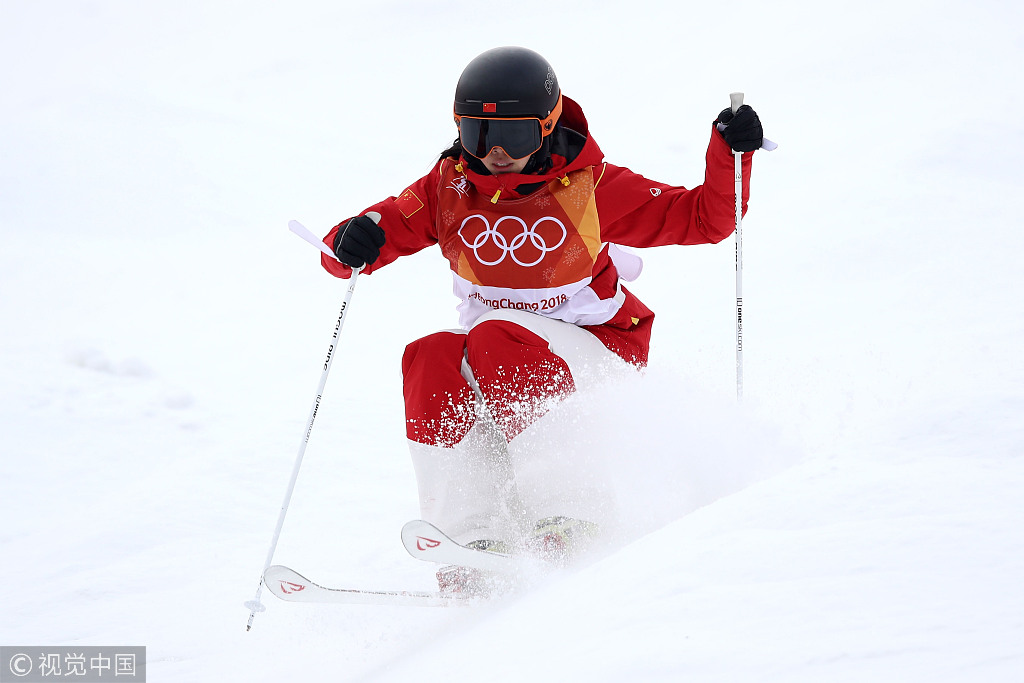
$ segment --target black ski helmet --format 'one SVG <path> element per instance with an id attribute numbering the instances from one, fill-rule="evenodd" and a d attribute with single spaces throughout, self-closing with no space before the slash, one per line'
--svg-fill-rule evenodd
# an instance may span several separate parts
<path id="1" fill-rule="evenodd" d="M 560 91 L 554 70 L 542 56 L 531 50 L 522 47 L 508 46 L 490 49 L 477 56 L 465 68 L 458 82 L 455 95 L 454 113 L 460 116 L 491 117 L 535 117 L 544 120 L 555 110 L 560 98 Z"/>

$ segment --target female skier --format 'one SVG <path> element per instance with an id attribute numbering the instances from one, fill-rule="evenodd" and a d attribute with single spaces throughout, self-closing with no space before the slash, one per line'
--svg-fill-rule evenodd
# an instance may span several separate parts
<path id="1" fill-rule="evenodd" d="M 538 53 L 519 47 L 499 47 L 480 54 L 463 71 L 455 91 L 454 116 L 459 136 L 426 176 L 333 228 L 324 239 L 341 262 L 325 257 L 322 265 L 334 275 L 347 279 L 355 267 L 367 273 L 437 243 L 452 269 L 462 329 L 437 332 L 408 344 L 402 363 L 407 434 L 418 485 L 422 517 L 459 541 L 482 549 L 507 550 L 514 544 L 562 557 L 582 545 L 606 519 L 609 500 L 603 486 L 572 453 L 574 438 L 560 444 L 556 453 L 545 445 L 561 430 L 542 419 L 562 400 L 620 369 L 646 365 L 654 314 L 621 284 L 640 275 L 641 259 L 621 248 L 716 243 L 731 235 L 735 222 L 734 159 L 731 149 L 743 152 L 745 211 L 752 154 L 762 143 L 762 126 L 751 107 L 722 111 L 712 128 L 703 185 L 688 189 L 653 181 L 605 161 L 579 105 L 562 94 L 553 68 Z M 472 573 L 448 567 L 437 574 L 443 591 L 477 590 Z M 379 225 L 365 215 L 379 212 Z"/>

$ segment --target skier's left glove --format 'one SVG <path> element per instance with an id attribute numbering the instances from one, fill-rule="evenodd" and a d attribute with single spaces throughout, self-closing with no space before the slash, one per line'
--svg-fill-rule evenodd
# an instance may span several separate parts
<path id="1" fill-rule="evenodd" d="M 374 263 L 380 255 L 380 249 L 385 243 L 385 233 L 373 220 L 364 215 L 352 218 L 338 225 L 338 231 L 333 244 L 334 253 L 342 263 L 353 268 L 360 268 L 366 265 Z"/>
<path id="2" fill-rule="evenodd" d="M 715 122 L 717 130 L 721 133 L 726 142 L 734 151 L 749 152 L 759 149 L 763 143 L 763 129 L 757 113 L 748 105 L 741 105 L 735 113 L 729 108 L 724 109 L 719 115 Z"/>

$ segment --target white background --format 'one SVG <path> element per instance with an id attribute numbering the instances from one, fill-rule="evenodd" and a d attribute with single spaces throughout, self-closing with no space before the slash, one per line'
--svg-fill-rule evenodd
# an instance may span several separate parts
<path id="1" fill-rule="evenodd" d="M 514 2 L 74 2 L 1 0 L 0 25 L 0 644 L 147 645 L 150 681 L 290 680 L 499 681 L 1015 681 L 1024 678 L 1022 335 L 1021 112 L 1022 10 L 1019 2 Z M 455 81 L 473 55 L 503 43 L 532 47 L 553 63 L 564 92 L 581 103 L 608 160 L 663 182 L 698 185 L 711 123 L 735 89 L 744 91 L 780 149 L 756 154 L 745 231 L 745 401 L 735 406 L 733 244 L 646 250 L 646 273 L 632 288 L 658 315 L 647 376 L 593 397 L 577 424 L 603 437 L 619 490 L 624 532 L 592 563 L 497 605 L 461 610 L 292 605 L 264 595 L 268 609 L 246 634 L 244 603 L 255 589 L 344 291 L 285 225 L 294 218 L 319 233 L 423 175 L 455 135 L 450 114 Z M 401 524 L 417 515 L 415 483 L 405 450 L 399 363 L 406 342 L 457 322 L 446 262 L 434 249 L 360 280 L 276 558 L 325 585 L 430 589 L 433 566 L 407 558 L 397 538 Z"/>

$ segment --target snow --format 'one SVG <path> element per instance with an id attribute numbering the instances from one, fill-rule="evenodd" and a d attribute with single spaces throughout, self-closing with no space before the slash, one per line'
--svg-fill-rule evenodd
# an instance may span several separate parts
<path id="1" fill-rule="evenodd" d="M 1016 70 L 1024 52 L 1022 6 L 1010 2 L 706 3 L 517 3 L 515 12 L 439 2 L 122 2 L 0 4 L 1 129 L 0 180 L 0 430 L 0 645 L 146 645 L 151 681 L 336 679 L 350 681 L 1016 681 L 1024 679 L 1024 502 L 1022 223 L 1017 209 L 1024 135 Z M 460 70 L 473 55 L 498 44 L 530 45 L 554 64 L 565 92 L 581 103 L 609 160 L 668 183 L 698 184 L 711 119 L 742 89 L 780 148 L 755 158 L 751 206 L 744 228 L 745 397 L 735 403 L 733 245 L 647 250 L 644 276 L 632 288 L 659 316 L 647 375 L 604 390 L 577 423 L 605 443 L 625 522 L 609 547 L 589 563 L 498 604 L 468 610 L 290 605 L 268 595 L 250 633 L 245 623 L 344 292 L 344 285 L 319 269 L 317 253 L 286 230 L 292 218 L 319 232 L 420 176 L 453 137 L 449 102 Z M 397 531 L 417 513 L 415 485 L 404 444 L 399 361 L 406 342 L 456 323 L 445 261 L 430 250 L 360 279 L 275 559 L 328 586 L 422 589 L 432 586 L 432 567 L 405 556 Z"/>

